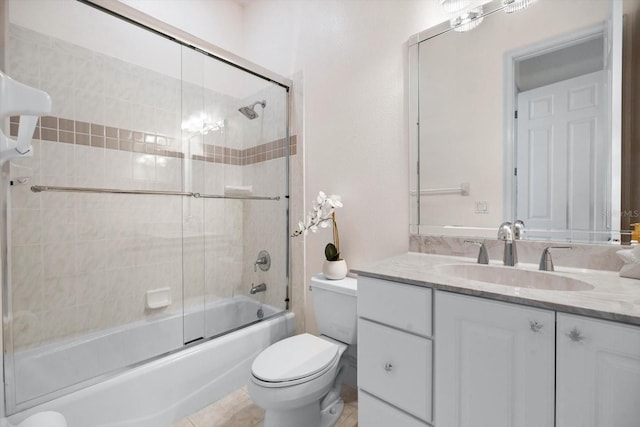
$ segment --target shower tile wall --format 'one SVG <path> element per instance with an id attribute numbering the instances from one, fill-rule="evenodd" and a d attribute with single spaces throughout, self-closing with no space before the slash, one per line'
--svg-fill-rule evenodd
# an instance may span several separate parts
<path id="1" fill-rule="evenodd" d="M 277 202 L 265 201 L 245 202 L 243 214 L 243 228 L 245 256 L 245 263 L 239 268 L 243 273 L 242 279 L 239 283 L 235 293 L 246 294 L 252 284 L 266 283 L 267 292 L 256 295 L 262 302 L 280 307 L 286 296 L 287 261 L 286 254 L 287 225 L 285 216 L 287 200 L 283 198 Z M 281 141 L 286 135 L 286 130 L 280 117 L 287 112 L 286 98 L 281 95 L 281 88 L 268 88 L 245 100 L 247 105 L 258 100 L 267 100 L 267 107 L 258 111 L 263 119 L 251 121 L 244 129 L 243 138 L 245 146 L 252 144 L 264 144 L 277 145 L 271 141 Z M 286 164 L 282 161 L 267 161 L 269 154 L 262 154 L 255 150 L 251 155 L 256 161 L 244 168 L 244 183 L 251 185 L 255 194 L 275 196 L 284 193 L 284 186 L 286 182 Z M 268 251 L 272 260 L 271 268 L 266 272 L 254 267 L 254 263 L 262 249 Z M 272 151 L 273 155 L 284 155 L 285 146 L 281 146 Z M 296 153 L 295 137 L 292 137 L 292 154 Z"/>
<path id="2" fill-rule="evenodd" d="M 31 184 L 161 190 L 187 190 L 223 195 L 225 185 L 252 185 L 256 195 L 282 195 L 285 174 L 283 113 L 284 96 L 274 89 L 239 101 L 125 62 L 10 24 L 8 59 L 8 74 L 17 80 L 45 90 L 53 97 L 51 118 L 42 118 L 35 135 L 33 157 L 14 161 L 12 167 L 15 185 L 11 187 L 11 267 L 15 349 L 25 348 L 86 332 L 99 330 L 183 309 L 183 282 L 185 308 L 218 298 L 247 293 L 252 282 L 266 281 L 271 291 L 259 296 L 265 302 L 283 308 L 285 269 L 283 199 L 279 202 L 197 199 L 168 196 L 145 196 L 54 193 L 31 193 Z M 193 90 L 193 105 L 210 105 L 225 105 L 230 112 L 256 98 L 267 99 L 269 107 L 263 112 L 264 120 L 235 124 L 233 120 L 247 120 L 235 114 L 223 130 L 196 136 L 184 142 L 179 123 L 190 114 L 188 98 Z M 145 291 L 170 286 L 173 303 L 167 309 L 156 312 L 145 309 Z M 275 261 L 271 272 L 254 274 L 252 264 L 260 249 L 268 249 Z M 21 175 L 30 175 L 28 184 L 17 183 Z M 26 166 L 32 170 L 24 174 L 17 166 Z M 278 120 L 277 128 L 268 124 Z M 296 148 L 292 137 L 292 155 Z"/>

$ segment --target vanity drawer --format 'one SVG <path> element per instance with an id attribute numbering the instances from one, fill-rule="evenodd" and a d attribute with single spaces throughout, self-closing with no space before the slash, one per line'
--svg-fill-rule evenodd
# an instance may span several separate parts
<path id="1" fill-rule="evenodd" d="M 428 425 L 390 405 L 360 390 L 358 394 L 358 425 L 365 427 L 385 426 L 402 427 L 428 427 Z"/>
<path id="2" fill-rule="evenodd" d="M 428 339 L 394 329 L 359 318 L 358 327 L 358 384 L 361 389 L 425 421 L 431 421 L 432 393 L 432 342 Z"/>
<path id="3" fill-rule="evenodd" d="M 432 336 L 432 290 L 428 288 L 360 276 L 358 280 L 358 316 L 369 319 L 417 334 L 425 336 Z"/>

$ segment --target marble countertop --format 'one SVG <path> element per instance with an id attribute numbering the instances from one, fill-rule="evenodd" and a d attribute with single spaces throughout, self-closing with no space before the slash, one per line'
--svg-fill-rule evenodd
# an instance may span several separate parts
<path id="1" fill-rule="evenodd" d="M 497 300 L 621 322 L 640 326 L 640 280 L 621 278 L 617 272 L 555 266 L 556 272 L 539 272 L 543 274 L 553 274 L 577 279 L 592 285 L 594 289 L 574 291 L 546 290 L 489 283 L 457 277 L 439 271 L 438 266 L 450 264 L 475 264 L 476 260 L 471 258 L 417 253 L 410 253 L 386 259 L 364 268 L 352 269 L 351 272 L 363 276 L 410 284 Z M 537 265 L 519 263 L 516 269 L 537 270 Z M 510 269 L 515 267 L 502 267 L 500 263 L 491 262 L 492 265 Z"/>

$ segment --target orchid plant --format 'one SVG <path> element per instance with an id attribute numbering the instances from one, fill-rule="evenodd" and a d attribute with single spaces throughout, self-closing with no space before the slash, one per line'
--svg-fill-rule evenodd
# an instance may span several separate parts
<path id="1" fill-rule="evenodd" d="M 307 215 L 305 221 L 298 222 L 298 229 L 291 235 L 294 237 L 307 234 L 310 231 L 315 233 L 320 228 L 327 228 L 331 223 L 333 226 L 333 243 L 329 243 L 325 248 L 325 256 L 328 261 L 336 261 L 340 260 L 339 245 L 339 240 L 338 229 L 336 220 L 335 209 L 343 206 L 340 196 L 336 195 L 328 196 L 321 190 L 313 204 L 313 211 Z"/>

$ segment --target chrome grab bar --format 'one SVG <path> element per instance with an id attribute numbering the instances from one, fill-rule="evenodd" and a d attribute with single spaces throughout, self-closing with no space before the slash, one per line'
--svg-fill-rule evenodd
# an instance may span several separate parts
<path id="1" fill-rule="evenodd" d="M 117 189 L 99 188 L 77 187 L 46 186 L 45 186 L 35 185 L 31 187 L 31 191 L 36 193 L 43 192 L 72 192 L 95 193 L 124 194 L 134 194 L 157 195 L 170 195 L 191 196 L 194 194 L 189 192 L 170 191 L 148 190 L 127 190 Z"/>
<path id="2" fill-rule="evenodd" d="M 42 186 L 36 185 L 31 187 L 31 191 L 36 193 L 45 192 L 71 192 L 90 193 L 123 194 L 150 195 L 173 195 L 200 198 L 232 199 L 249 200 L 280 200 L 280 196 L 276 196 L 272 197 L 266 196 L 236 195 L 223 195 L 203 194 L 195 192 L 168 191 L 154 190 L 130 190 L 103 188 L 75 187 L 49 186 Z"/>

